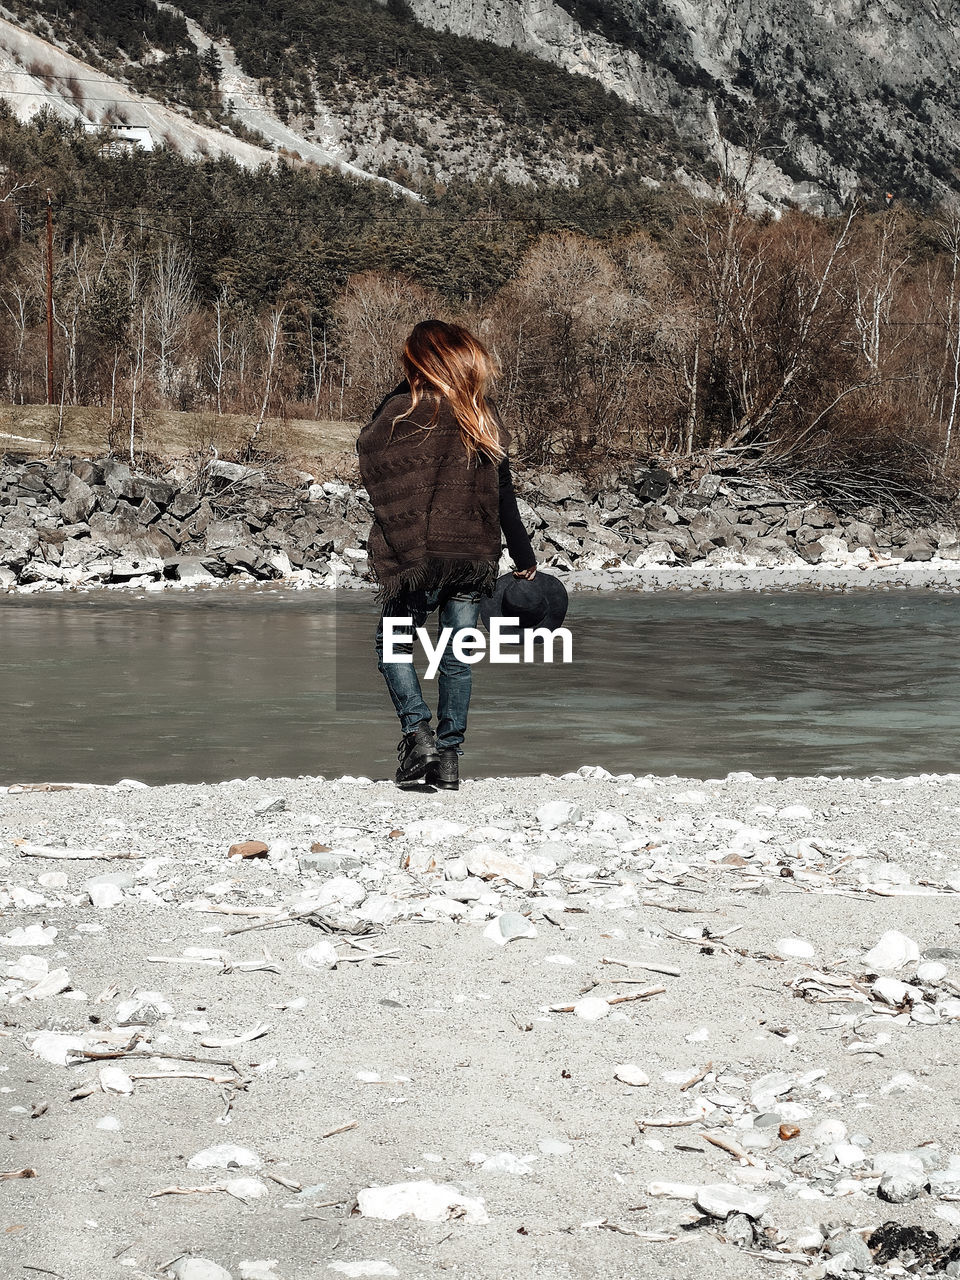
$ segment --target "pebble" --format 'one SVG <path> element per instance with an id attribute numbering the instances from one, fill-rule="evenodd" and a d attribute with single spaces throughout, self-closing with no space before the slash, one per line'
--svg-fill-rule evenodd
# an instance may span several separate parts
<path id="1" fill-rule="evenodd" d="M 322 972 L 331 970 L 336 968 L 339 961 L 339 957 L 334 943 L 326 939 L 322 939 L 308 949 L 297 953 L 298 964 L 313 972 Z"/>
<path id="2" fill-rule="evenodd" d="M 608 1016 L 611 1008 L 607 1000 L 597 997 L 586 997 L 574 1003 L 573 1010 L 575 1016 L 586 1021 L 597 1021 Z"/>
<path id="3" fill-rule="evenodd" d="M 395 1220 L 402 1217 L 412 1217 L 420 1221 L 437 1223 L 447 1221 L 452 1215 L 465 1224 L 484 1224 L 489 1221 L 482 1199 L 464 1196 L 455 1186 L 424 1180 L 361 1189 L 357 1195 L 357 1205 L 360 1216 L 385 1220 Z"/>
<path id="4" fill-rule="evenodd" d="M 862 1235 L 855 1231 L 847 1231 L 832 1237 L 826 1242 L 826 1251 L 831 1258 L 846 1255 L 848 1262 L 848 1269 L 863 1272 L 871 1270 L 874 1264 L 873 1256 Z"/>
<path id="5" fill-rule="evenodd" d="M 614 1066 L 614 1078 L 623 1083 L 637 1087 L 647 1086 L 650 1082 L 649 1075 L 633 1064 L 625 1063 Z"/>
<path id="6" fill-rule="evenodd" d="M 232 1144 L 219 1144 L 196 1152 L 187 1162 L 187 1168 L 218 1168 L 225 1169 L 233 1167 L 259 1168 L 263 1162 L 253 1150 Z"/>
<path id="7" fill-rule="evenodd" d="M 285 797 L 278 795 L 263 798 L 253 809 L 253 816 L 258 817 L 263 817 L 269 814 L 279 813 L 285 810 L 287 803 Z"/>
<path id="8" fill-rule="evenodd" d="M 372 1260 L 368 1261 L 343 1261 L 328 1263 L 326 1270 L 350 1277 L 396 1277 L 401 1274 L 397 1269 L 386 1261 Z"/>
<path id="9" fill-rule="evenodd" d="M 917 943 L 906 935 L 896 930 L 889 930 L 882 935 L 877 944 L 863 955 L 862 964 L 875 971 L 895 970 L 909 963 L 919 961 L 920 953 Z"/>
<path id="10" fill-rule="evenodd" d="M 712 1184 L 697 1188 L 694 1203 L 700 1211 L 712 1217 L 725 1219 L 731 1214 L 743 1214 L 752 1219 L 759 1219 L 769 1204 L 769 1197 L 729 1184 Z"/>
<path id="11" fill-rule="evenodd" d="M 571 801 L 556 800 L 543 805 L 536 810 L 536 817 L 542 829 L 548 832 L 569 824 L 574 824 L 582 820 L 582 809 Z"/>
<path id="12" fill-rule="evenodd" d="M 168 1274 L 176 1280 L 232 1280 L 231 1273 L 217 1263 L 201 1257 L 179 1258 L 168 1270 Z"/>
<path id="13" fill-rule="evenodd" d="M 477 846 L 466 856 L 466 864 L 470 874 L 482 880 L 493 879 L 503 879 L 523 890 L 530 891 L 534 884 L 534 872 L 530 866 L 519 862 L 494 849 Z"/>
<path id="14" fill-rule="evenodd" d="M 513 940 L 521 938 L 535 938 L 537 934 L 536 927 L 529 919 L 517 912 L 503 912 L 493 919 L 484 931 L 484 937 L 502 946 Z"/>
<path id="15" fill-rule="evenodd" d="M 788 957 L 806 959 L 812 958 L 815 954 L 815 948 L 811 943 L 805 940 L 796 938 L 781 938 L 776 943 L 776 949 L 781 956 Z"/>

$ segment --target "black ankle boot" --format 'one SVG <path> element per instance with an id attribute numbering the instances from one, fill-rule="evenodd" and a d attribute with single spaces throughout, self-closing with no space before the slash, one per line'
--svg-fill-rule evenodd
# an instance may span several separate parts
<path id="1" fill-rule="evenodd" d="M 456 748 L 440 748 L 438 761 L 427 769 L 425 782 L 440 789 L 459 790 L 459 756 Z"/>
<path id="2" fill-rule="evenodd" d="M 401 739 L 398 748 L 399 766 L 395 777 L 396 785 L 402 787 L 416 785 L 424 781 L 428 768 L 439 761 L 434 732 L 425 721 Z"/>

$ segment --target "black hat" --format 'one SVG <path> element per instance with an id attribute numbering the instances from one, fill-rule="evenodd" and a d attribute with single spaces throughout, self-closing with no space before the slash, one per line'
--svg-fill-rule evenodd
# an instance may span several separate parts
<path id="1" fill-rule="evenodd" d="M 481 599 L 480 616 L 488 630 L 491 617 L 518 618 L 521 631 L 528 628 L 541 627 L 553 630 L 560 626 L 566 614 L 568 603 L 568 594 L 562 582 L 552 575 L 538 570 L 533 579 L 518 578 L 511 572 L 502 575 L 495 585 L 492 595 Z"/>

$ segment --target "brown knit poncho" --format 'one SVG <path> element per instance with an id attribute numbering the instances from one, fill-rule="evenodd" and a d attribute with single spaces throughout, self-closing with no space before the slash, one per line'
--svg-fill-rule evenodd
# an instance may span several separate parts
<path id="1" fill-rule="evenodd" d="M 360 471 L 375 513 L 368 541 L 368 558 L 381 587 L 381 599 L 390 601 L 407 589 L 434 589 L 454 584 L 489 594 L 494 586 L 501 549 L 497 464 L 482 456 L 469 462 L 456 418 L 448 404 L 442 400 L 435 426 L 429 427 L 435 406 L 422 400 L 409 417 L 397 418 L 411 410 L 411 395 L 401 394 L 390 397 L 359 435 L 358 448 Z"/>

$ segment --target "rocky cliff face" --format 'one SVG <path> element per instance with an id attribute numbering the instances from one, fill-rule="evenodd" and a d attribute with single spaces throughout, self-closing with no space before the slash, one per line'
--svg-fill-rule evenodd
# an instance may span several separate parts
<path id="1" fill-rule="evenodd" d="M 637 0 L 408 0 L 408 9 L 425 25 L 518 48 L 569 71 L 589 75 L 624 99 L 673 122 L 683 136 L 709 141 L 718 159 L 747 181 L 758 195 L 777 200 L 786 196 L 819 202 L 821 190 L 841 196 L 856 188 L 936 200 L 960 189 L 960 90 L 955 72 L 956 51 L 960 46 L 960 10 L 956 3 L 921 0 Z"/>

